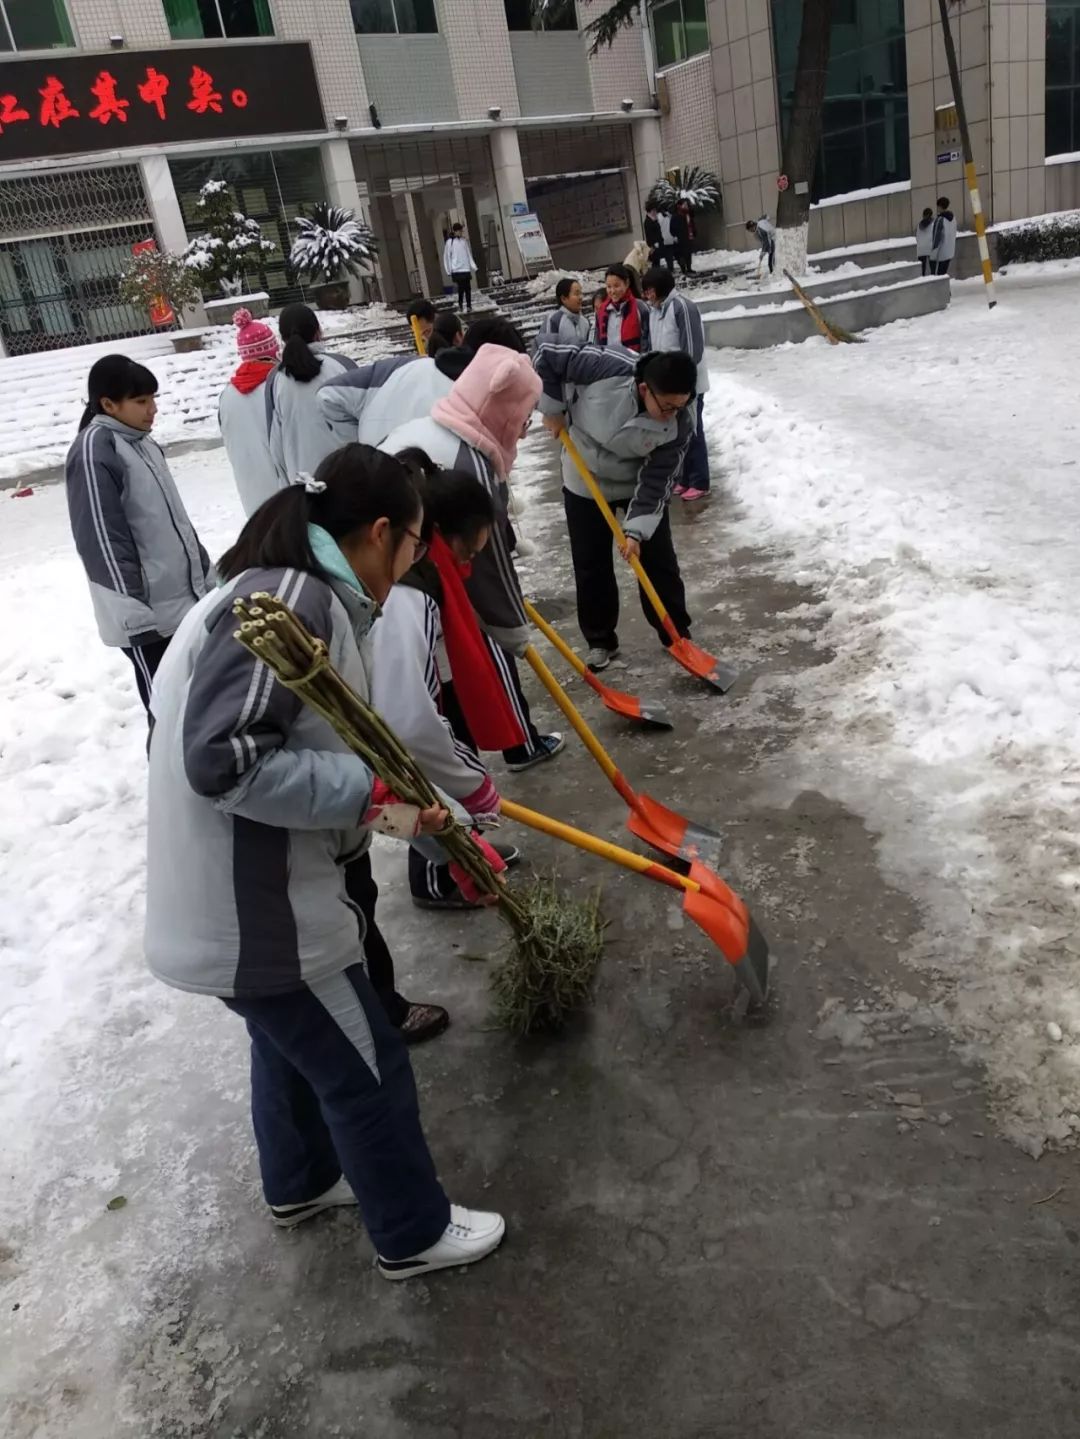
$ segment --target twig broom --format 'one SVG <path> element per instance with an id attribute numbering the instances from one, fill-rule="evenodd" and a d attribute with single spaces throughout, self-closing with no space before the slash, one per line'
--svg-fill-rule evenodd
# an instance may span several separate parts
<path id="1" fill-rule="evenodd" d="M 511 928 L 513 939 L 506 958 L 492 976 L 497 1021 L 517 1034 L 560 1028 L 566 1017 L 588 999 L 603 949 L 603 924 L 596 899 L 584 903 L 566 900 L 551 882 L 540 882 L 525 891 L 511 891 L 499 879 L 466 829 L 453 820 L 437 837 L 450 859 L 462 867 L 482 892 L 494 898 L 496 908 Z M 285 604 L 266 592 L 235 601 L 233 611 L 240 623 L 234 637 L 333 729 L 404 802 L 426 809 L 443 803 L 398 737 L 330 664 L 326 643 L 313 637 Z"/>

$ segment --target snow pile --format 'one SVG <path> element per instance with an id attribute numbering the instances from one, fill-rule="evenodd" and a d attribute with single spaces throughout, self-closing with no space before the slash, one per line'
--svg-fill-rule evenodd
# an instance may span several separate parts
<path id="1" fill-rule="evenodd" d="M 1080 491 L 1073 378 L 1080 363 L 1080 278 L 1063 266 L 1002 281 L 1000 307 L 988 313 L 979 280 L 955 287 L 951 311 L 870 334 L 865 346 L 828 348 L 823 340 L 769 352 L 720 352 L 706 414 L 709 431 L 744 515 L 739 527 L 746 541 L 779 546 L 786 575 L 820 590 L 821 645 L 836 656 L 804 678 L 797 693 L 812 723 L 790 786 L 817 788 L 861 813 L 878 834 L 889 874 L 926 905 L 927 928 L 915 960 L 946 980 L 951 1023 L 986 1066 L 1005 1131 L 1033 1155 L 1048 1142 L 1080 1142 L 1080 655 L 1076 642 L 1076 578 L 1080 571 Z"/>
<path id="2" fill-rule="evenodd" d="M 604 269 L 584 271 L 570 268 L 547 270 L 530 280 L 525 287 L 528 294 L 535 298 L 553 297 L 556 285 L 560 279 L 569 278 L 578 280 L 586 293 L 603 285 L 604 279 Z"/>

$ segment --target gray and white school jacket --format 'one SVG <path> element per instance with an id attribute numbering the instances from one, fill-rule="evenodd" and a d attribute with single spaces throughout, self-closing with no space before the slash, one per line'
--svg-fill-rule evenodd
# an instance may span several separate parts
<path id="1" fill-rule="evenodd" d="M 495 521 L 488 545 L 473 560 L 471 574 L 465 582 L 469 598 L 485 632 L 500 645 L 521 656 L 530 642 L 530 631 L 518 578 L 511 555 L 512 533 L 508 511 L 509 491 L 486 456 L 434 419 L 428 417 L 411 421 L 393 430 L 378 448 L 393 455 L 408 447 L 419 447 L 437 466 L 463 470 L 474 475 L 491 497 L 495 507 Z"/>
<path id="2" fill-rule="evenodd" d="M 686 451 L 696 427 L 696 409 L 691 405 L 667 422 L 651 419 L 640 400 L 635 377 L 637 357 L 624 351 L 594 346 L 572 347 L 549 342 L 539 345 L 533 364 L 545 384 L 539 407 L 544 414 L 566 414 L 571 436 L 609 503 L 627 505 L 622 529 L 638 541 L 650 539 L 659 524 L 683 467 Z M 589 492 L 565 450 L 562 458 L 563 486 L 571 493 L 588 498 Z"/>
<path id="3" fill-rule="evenodd" d="M 101 640 L 110 647 L 134 647 L 172 636 L 189 610 L 208 592 L 211 566 L 185 508 L 162 451 L 150 435 L 106 416 L 98 416 L 78 435 L 69 450 L 66 463 L 66 489 L 71 529 L 87 576 Z"/>
<path id="4" fill-rule="evenodd" d="M 287 603 L 314 636 L 327 642 L 331 663 L 363 698 L 369 697 L 368 633 L 378 611 L 373 602 L 345 583 L 293 570 L 251 570 L 209 596 L 187 615 L 155 677 L 149 768 L 148 856 L 145 949 L 150 969 L 163 981 L 182 990 L 231 998 L 286 993 L 359 962 L 358 915 L 346 897 L 342 866 L 366 850 L 370 837 L 361 822 L 371 796 L 372 774 L 328 725 L 234 639 L 233 598 L 267 590 Z M 416 847 L 433 859 L 443 856 L 436 842 L 417 839 Z"/>
<path id="5" fill-rule="evenodd" d="M 955 216 L 951 210 L 936 214 L 933 224 L 931 258 L 936 262 L 950 261 L 955 257 L 958 229 Z"/>
<path id="6" fill-rule="evenodd" d="M 704 361 L 705 339 L 701 316 L 696 304 L 674 290 L 653 313 L 651 323 L 651 349 L 663 351 L 683 351 L 693 358 L 697 366 L 697 394 L 702 395 L 709 390 L 708 368 Z"/>
<path id="7" fill-rule="evenodd" d="M 569 344 L 583 344 L 588 342 L 593 324 L 588 315 L 581 313 L 576 315 L 561 305 L 546 317 L 537 336 L 535 344 L 539 344 L 544 340 L 555 340 Z"/>
<path id="8" fill-rule="evenodd" d="M 219 398 L 218 422 L 245 516 L 249 517 L 268 499 L 288 483 L 271 453 L 268 423 L 267 390 L 269 378 L 256 389 L 244 395 L 229 382 Z"/>
<path id="9" fill-rule="evenodd" d="M 377 448 L 392 430 L 410 420 L 427 417 L 438 400 L 448 395 L 455 381 L 439 368 L 435 359 L 413 355 L 391 356 L 337 375 L 320 385 L 317 399 L 320 412 L 336 434 Z"/>
<path id="10" fill-rule="evenodd" d="M 322 366 L 319 376 L 307 383 L 298 382 L 280 369 L 274 371 L 263 387 L 271 451 L 279 475 L 283 483 L 289 483 L 301 472 L 313 473 L 322 459 L 349 441 L 351 435 L 341 432 L 326 420 L 318 404 L 318 390 L 329 380 L 353 368 L 354 362 L 328 351 L 322 345 L 316 344 L 310 347 L 321 358 Z"/>

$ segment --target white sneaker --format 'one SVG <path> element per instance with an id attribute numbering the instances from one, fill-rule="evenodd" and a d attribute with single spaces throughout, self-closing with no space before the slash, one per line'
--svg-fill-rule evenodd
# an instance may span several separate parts
<path id="1" fill-rule="evenodd" d="M 495 1250 L 505 1235 L 505 1221 L 499 1214 L 472 1210 L 451 1204 L 451 1220 L 440 1239 L 433 1246 L 410 1258 L 399 1260 L 388 1260 L 378 1256 L 378 1267 L 384 1278 L 391 1281 L 398 1281 L 440 1269 L 463 1266 L 479 1261 Z"/>
<path id="2" fill-rule="evenodd" d="M 357 1199 L 348 1182 L 343 1176 L 330 1188 L 317 1198 L 304 1203 L 281 1206 L 269 1206 L 274 1223 L 280 1228 L 293 1228 L 317 1214 L 331 1208 L 357 1204 Z"/>
<path id="3" fill-rule="evenodd" d="M 610 650 L 603 647 L 595 646 L 589 649 L 586 658 L 586 665 L 594 673 L 602 672 L 615 660 L 619 657 L 621 651 L 617 648 Z"/>

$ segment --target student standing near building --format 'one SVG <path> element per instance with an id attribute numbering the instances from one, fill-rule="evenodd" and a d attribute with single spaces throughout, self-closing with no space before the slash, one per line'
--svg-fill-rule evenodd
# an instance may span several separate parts
<path id="1" fill-rule="evenodd" d="M 133 666 L 140 698 L 148 710 L 153 678 L 172 637 L 186 615 L 211 588 L 210 563 L 186 511 L 162 451 L 150 435 L 156 417 L 158 382 L 151 371 L 122 354 L 101 357 L 91 368 L 88 381 L 88 403 L 66 461 L 66 496 L 75 544 L 87 576 L 100 636 L 105 645 L 121 649 Z"/>
<path id="2" fill-rule="evenodd" d="M 776 256 L 776 228 L 766 215 L 762 215 L 757 221 L 752 220 L 746 221 L 746 229 L 755 234 L 759 242 L 759 257 L 758 272 L 760 277 L 762 265 L 767 261 L 769 273 L 774 273 Z"/>
<path id="3" fill-rule="evenodd" d="M 934 221 L 932 234 L 931 265 L 932 273 L 936 275 L 947 275 L 956 250 L 957 236 L 957 223 L 948 198 L 940 197 L 937 202 L 937 213 Z"/>
<path id="4" fill-rule="evenodd" d="M 487 637 L 505 691 L 526 738 L 524 744 L 502 752 L 509 769 L 522 771 L 555 756 L 565 743 L 559 733 L 541 735 L 533 724 L 517 671 L 516 657 L 523 655 L 531 636 L 520 585 L 511 556 L 513 539 L 509 516 L 509 475 L 516 457 L 517 447 L 540 393 L 540 382 L 524 354 L 511 353 L 498 344 L 484 344 L 446 397 L 435 404 L 429 417 L 412 420 L 391 432 L 380 447 L 393 455 L 414 448 L 424 452 L 437 467 L 473 473 L 494 502 L 495 522 L 488 545 L 475 558 L 465 588 Z"/>
<path id="5" fill-rule="evenodd" d="M 650 315 L 649 308 L 640 297 L 638 278 L 628 265 L 616 263 L 608 266 L 605 281 L 607 299 L 596 314 L 596 342 L 600 347 L 626 350 L 638 354 L 650 349 L 649 323 Z"/>
<path id="6" fill-rule="evenodd" d="M 650 332 L 653 349 L 659 351 L 681 351 L 690 355 L 697 367 L 696 392 L 696 429 L 687 451 L 681 477 L 673 492 L 685 501 L 703 499 L 709 492 L 711 482 L 708 451 L 703 428 L 704 396 L 709 387 L 709 374 L 704 360 L 705 336 L 700 313 L 695 303 L 676 291 L 674 275 L 670 270 L 655 267 L 644 274 L 642 285 L 644 297 L 653 308 Z"/>
<path id="7" fill-rule="evenodd" d="M 327 1208 L 358 1203 L 385 1278 L 395 1280 L 480 1260 L 498 1246 L 506 1229 L 502 1217 L 449 1204 L 424 1139 L 408 1051 L 385 1015 L 364 970 L 355 909 L 347 902 L 341 867 L 367 845 L 372 827 L 428 847 L 447 814 L 399 804 L 328 725 L 234 640 L 233 601 L 263 591 L 280 596 L 315 637 L 327 644 L 331 662 L 360 695 L 369 695 L 367 633 L 380 605 L 412 562 L 424 514 L 409 473 L 397 460 L 349 445 L 324 462 L 317 474 L 275 495 L 254 515 L 220 565 L 225 587 L 204 599 L 182 627 L 159 677 L 150 750 L 146 954 L 156 977 L 181 990 L 218 997 L 246 1023 L 251 1040 L 252 1110 L 265 1198 L 275 1223 L 288 1228 Z"/>
<path id="8" fill-rule="evenodd" d="M 564 277 L 557 282 L 555 294 L 559 307 L 548 315 L 538 333 L 538 338 L 557 339 L 565 343 L 586 343 L 589 337 L 591 325 L 589 317 L 582 313 L 583 294 L 580 282 L 576 278 Z"/>
<path id="9" fill-rule="evenodd" d="M 674 263 L 674 254 L 669 219 L 660 212 L 657 206 L 651 205 L 646 209 L 644 225 L 643 237 L 650 250 L 649 263 L 653 266 L 665 264 L 671 267 Z"/>
<path id="10" fill-rule="evenodd" d="M 578 349 L 547 342 L 538 348 L 534 363 L 543 381 L 542 409 L 545 426 L 556 436 L 566 427 L 612 508 L 622 512 L 628 552 L 639 556 L 680 635 L 689 635 L 691 622 L 671 533 L 668 503 L 694 432 L 696 366 L 689 354 L 654 351 L 638 358 L 623 351 L 588 346 Z M 589 647 L 587 662 L 594 671 L 604 670 L 618 655 L 619 590 L 614 568 L 612 537 L 606 521 L 567 453 L 562 454 L 563 495 L 575 577 L 579 626 Z M 644 592 L 640 595 L 644 614 L 665 646 L 671 643 Z"/>
<path id="11" fill-rule="evenodd" d="M 279 328 L 284 347 L 278 369 L 269 379 L 266 400 L 271 452 L 283 483 L 288 484 L 300 472 L 312 472 L 324 458 L 340 447 L 349 436 L 335 432 L 320 411 L 317 398 L 320 384 L 356 366 L 353 361 L 331 353 L 322 344 L 318 319 L 314 311 L 304 304 L 294 303 L 285 307 L 279 318 Z"/>
<path id="12" fill-rule="evenodd" d="M 693 273 L 693 253 L 696 237 L 696 232 L 689 204 L 687 200 L 679 200 L 669 222 L 674 250 L 684 274 L 688 275 Z"/>
<path id="13" fill-rule="evenodd" d="M 285 483 L 271 453 L 265 385 L 276 367 L 280 346 L 270 326 L 253 319 L 250 310 L 240 309 L 234 314 L 240 363 L 219 398 L 218 422 L 245 516 L 249 516 Z"/>
<path id="14" fill-rule="evenodd" d="M 478 269 L 462 224 L 457 222 L 452 228 L 444 246 L 443 263 L 444 271 L 450 276 L 457 288 L 459 307 L 468 311 L 472 311 L 472 275 Z"/>
<path id="15" fill-rule="evenodd" d="M 915 236 L 917 257 L 920 262 L 923 276 L 932 273 L 931 262 L 931 256 L 933 248 L 934 213 L 931 208 L 926 207 L 916 228 Z"/>

